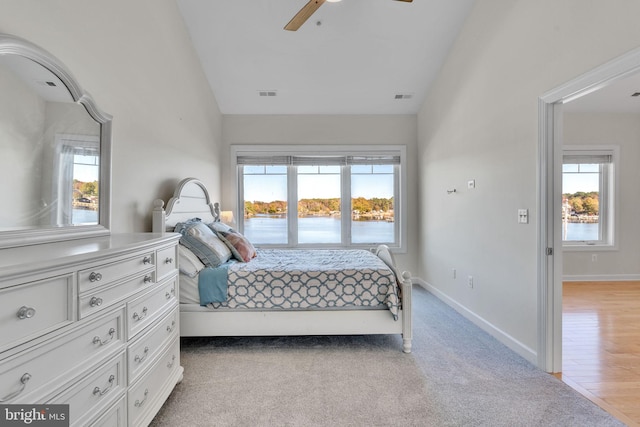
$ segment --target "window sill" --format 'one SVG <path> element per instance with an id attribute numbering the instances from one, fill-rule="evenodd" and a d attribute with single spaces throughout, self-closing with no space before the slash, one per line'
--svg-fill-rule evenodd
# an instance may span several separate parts
<path id="1" fill-rule="evenodd" d="M 607 251 L 613 251 L 618 250 L 617 245 L 613 244 L 576 244 L 572 245 L 562 245 L 563 252 L 572 252 Z"/>

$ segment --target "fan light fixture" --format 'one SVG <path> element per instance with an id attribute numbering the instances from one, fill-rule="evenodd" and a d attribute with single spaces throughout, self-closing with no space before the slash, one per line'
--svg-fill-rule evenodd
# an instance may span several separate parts
<path id="1" fill-rule="evenodd" d="M 326 2 L 338 2 L 342 0 L 309 0 L 307 4 L 298 12 L 284 28 L 285 30 L 292 31 L 297 31 L 317 9 L 321 6 Z M 399 1 L 407 3 L 410 3 L 414 0 L 393 0 L 395 1 Z"/>

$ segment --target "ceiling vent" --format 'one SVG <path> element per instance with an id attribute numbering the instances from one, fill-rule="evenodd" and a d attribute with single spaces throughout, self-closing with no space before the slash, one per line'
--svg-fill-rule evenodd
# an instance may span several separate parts
<path id="1" fill-rule="evenodd" d="M 275 90 L 259 90 L 258 93 L 260 97 L 273 97 L 277 96 L 277 91 Z"/>
<path id="2" fill-rule="evenodd" d="M 398 100 L 405 99 L 409 99 L 413 98 L 413 94 L 409 93 L 410 94 L 396 94 L 394 98 L 394 99 Z"/>

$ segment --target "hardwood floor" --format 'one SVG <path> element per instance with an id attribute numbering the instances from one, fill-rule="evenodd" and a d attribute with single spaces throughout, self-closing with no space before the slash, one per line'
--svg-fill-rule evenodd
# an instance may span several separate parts
<path id="1" fill-rule="evenodd" d="M 629 426 L 640 426 L 640 282 L 564 282 L 563 288 L 563 371 L 559 378 Z"/>

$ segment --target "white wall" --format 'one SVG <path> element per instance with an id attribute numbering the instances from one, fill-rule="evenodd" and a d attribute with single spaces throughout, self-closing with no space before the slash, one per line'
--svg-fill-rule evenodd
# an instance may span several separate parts
<path id="1" fill-rule="evenodd" d="M 629 279 L 638 280 L 640 276 L 640 228 L 637 224 L 640 217 L 640 193 L 638 186 L 640 179 L 640 114 L 592 113 L 565 113 L 563 120 L 563 144 L 568 145 L 616 145 L 620 147 L 620 156 L 618 168 L 619 188 L 619 196 L 616 204 L 618 217 L 616 222 L 618 230 L 616 234 L 617 249 L 613 251 L 592 248 L 587 251 L 573 251 L 565 249 L 563 256 L 563 275 L 566 279 L 579 280 L 612 280 Z M 592 254 L 597 254 L 597 261 L 592 261 Z"/>
<path id="2" fill-rule="evenodd" d="M 633 0 L 605 1 L 561 0 L 520 1 L 506 0 L 478 0 L 423 106 L 418 119 L 419 193 L 420 206 L 419 273 L 436 293 L 530 361 L 536 362 L 537 336 L 537 179 L 538 119 L 537 102 L 540 95 L 585 72 L 640 45 L 640 28 L 634 21 L 640 13 L 640 2 Z M 518 208 L 529 208 L 529 225 L 517 224 Z M 476 179 L 476 189 L 467 191 L 465 184 L 471 179 Z M 474 276 L 474 287 L 470 289 L 466 281 L 469 275 Z M 457 194 L 447 195 L 446 189 L 458 189 Z M 457 279 L 451 274 L 457 268 Z"/>
<path id="3" fill-rule="evenodd" d="M 93 97 L 102 110 L 113 116 L 112 232 L 151 231 L 150 212 L 154 198 L 169 199 L 176 183 L 183 178 L 195 175 L 208 186 L 214 198 L 220 197 L 220 161 L 218 155 L 221 137 L 221 115 L 196 56 L 180 14 L 174 0 L 118 0 L 102 1 L 70 0 L 0 0 L 0 32 L 19 36 L 39 45 L 65 63 L 78 81 Z"/>
<path id="4" fill-rule="evenodd" d="M 415 274 L 417 270 L 416 260 L 417 236 L 417 153 L 416 148 L 417 134 L 416 115 L 375 115 L 353 116 L 307 115 L 259 115 L 253 116 L 225 115 L 223 121 L 223 139 L 224 147 L 221 153 L 223 161 L 223 194 L 222 205 L 231 206 L 235 205 L 233 188 L 236 172 L 230 168 L 230 144 L 285 144 L 318 145 L 342 144 L 349 145 L 406 145 L 408 162 L 408 254 L 397 254 L 396 259 L 400 270 L 408 270 Z"/>

